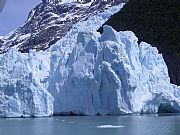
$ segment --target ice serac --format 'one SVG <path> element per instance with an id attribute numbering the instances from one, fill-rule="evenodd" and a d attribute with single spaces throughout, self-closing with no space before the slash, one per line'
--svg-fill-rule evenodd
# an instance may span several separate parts
<path id="1" fill-rule="evenodd" d="M 49 85 L 48 90 L 54 98 L 54 113 L 61 114 L 70 114 L 68 113 L 91 115 L 102 114 L 100 115 L 111 114 L 113 115 L 118 114 L 141 113 L 179 112 L 180 112 L 180 91 L 178 86 L 170 84 L 170 82 L 166 65 L 161 54 L 158 54 L 158 50 L 145 42 L 138 43 L 137 37 L 131 31 L 117 32 L 109 26 L 104 26 L 104 31 L 102 35 L 96 32 L 84 31 L 86 32 L 79 32 L 77 38 L 77 42 L 72 44 L 73 48 L 62 44 L 58 51 L 51 52 L 50 64 Z M 57 43 L 56 47 L 61 44 Z"/>
<path id="2" fill-rule="evenodd" d="M 0 80 L 0 117 L 32 117 L 51 116 L 53 113 L 53 100 L 54 100 L 50 93 L 46 90 L 44 85 L 45 79 L 47 76 L 46 69 L 47 71 L 49 66 L 47 58 L 49 54 L 47 54 L 43 58 L 43 56 L 40 52 L 35 54 L 36 53 L 32 51 L 28 54 L 23 54 L 15 50 L 9 50 L 7 53 L 0 55 L 0 75 L 1 73 Z"/>

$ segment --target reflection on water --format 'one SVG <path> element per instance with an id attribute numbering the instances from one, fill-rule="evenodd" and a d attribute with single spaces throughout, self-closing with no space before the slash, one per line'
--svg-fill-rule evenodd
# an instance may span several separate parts
<path id="1" fill-rule="evenodd" d="M 180 116 L 170 116 L 146 115 L 141 116 L 100 116 L 92 117 L 80 116 L 82 117 L 76 116 L 71 117 L 67 116 L 58 117 L 44 118 L 28 118 L 24 119 L 20 118 L 10 119 L 0 119 L 0 135 L 180 135 Z"/>

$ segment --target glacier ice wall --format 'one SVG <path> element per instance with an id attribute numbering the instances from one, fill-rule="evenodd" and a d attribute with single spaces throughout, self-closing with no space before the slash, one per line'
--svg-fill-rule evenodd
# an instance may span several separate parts
<path id="1" fill-rule="evenodd" d="M 4 54 L 0 54 L 0 75 L 1 73 L 0 80 L 0 117 L 28 117 L 49 116 L 53 114 L 54 106 L 57 102 L 53 103 L 54 99 L 51 95 L 55 90 L 51 90 L 49 83 L 55 78 L 51 78 L 50 73 L 56 73 L 50 70 L 59 64 L 55 62 L 59 62 L 62 55 L 67 55 L 72 52 L 73 46 L 77 40 L 77 36 L 80 30 L 84 30 L 95 31 L 113 14 L 119 11 L 123 7 L 124 3 L 120 3 L 120 4 L 112 7 L 108 7 L 107 9 L 102 12 L 100 12 L 95 15 L 90 17 L 86 20 L 82 20 L 73 26 L 72 30 L 63 38 L 59 40 L 60 41 L 49 49 L 44 52 L 41 51 L 37 52 L 31 49 L 29 53 L 21 53 L 16 50 L 16 47 L 12 47 L 8 52 Z"/>
<path id="2" fill-rule="evenodd" d="M 10 50 L 6 53 L 0 55 L 0 111 L 0 117 L 32 117 L 49 116 L 53 114 L 53 101 L 54 99 L 43 84 L 43 82 L 48 77 L 49 73 L 45 71 L 48 71 L 49 67 L 49 60 L 47 59 L 48 55 L 46 52 L 46 56 L 40 52 L 36 53 L 35 51 L 32 51 L 28 54 L 23 54 L 15 50 Z"/>
<path id="3" fill-rule="evenodd" d="M 170 82 L 166 65 L 161 54 L 159 54 L 157 49 L 144 42 L 137 44 L 138 39 L 132 32 L 128 31 L 118 33 L 109 26 L 104 26 L 104 31 L 102 35 L 96 32 L 78 32 L 77 41 L 73 46 L 74 46 L 71 52 L 67 52 L 68 48 L 64 48 L 59 52 L 53 53 L 50 59 L 51 65 L 49 79 L 50 80 L 48 90 L 55 99 L 54 104 L 54 113 L 67 113 L 72 112 L 76 114 L 84 114 L 88 115 L 103 114 L 115 114 L 138 113 L 158 113 L 160 105 L 169 106 L 170 110 L 166 110 L 166 108 L 162 108 L 161 111 L 168 112 L 172 111 L 179 112 L 180 98 L 180 94 L 179 87 L 170 84 Z"/>
<path id="4" fill-rule="evenodd" d="M 104 31 L 102 35 L 97 32 L 88 30 L 78 31 L 76 38 L 72 38 L 71 42 L 61 41 L 59 42 L 47 51 L 41 51 L 37 52 L 33 50 L 24 54 L 12 49 L 6 53 L 0 55 L 0 117 L 8 117 L 49 116 L 53 114 L 68 114 L 73 113 L 79 115 L 94 115 L 99 114 L 103 115 L 107 114 L 116 115 L 120 114 L 143 113 L 174 112 L 180 112 L 180 89 L 177 85 L 170 84 L 170 80 L 168 74 L 167 67 L 161 54 L 158 54 L 158 50 L 145 42 L 137 43 L 138 39 L 131 31 L 117 32 L 109 26 L 104 26 Z"/>

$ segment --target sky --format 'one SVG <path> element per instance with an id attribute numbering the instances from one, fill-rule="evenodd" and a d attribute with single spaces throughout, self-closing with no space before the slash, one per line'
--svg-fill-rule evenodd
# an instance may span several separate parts
<path id="1" fill-rule="evenodd" d="M 29 13 L 31 9 L 41 2 L 41 0 L 6 0 L 6 4 L 3 10 L 0 14 L 0 36 L 3 36 L 22 25 L 26 20 Z"/>

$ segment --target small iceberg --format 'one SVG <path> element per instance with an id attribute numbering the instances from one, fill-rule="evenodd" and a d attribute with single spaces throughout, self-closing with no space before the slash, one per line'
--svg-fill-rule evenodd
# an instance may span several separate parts
<path id="1" fill-rule="evenodd" d="M 100 125 L 96 127 L 99 128 L 122 128 L 126 126 L 114 125 Z"/>

